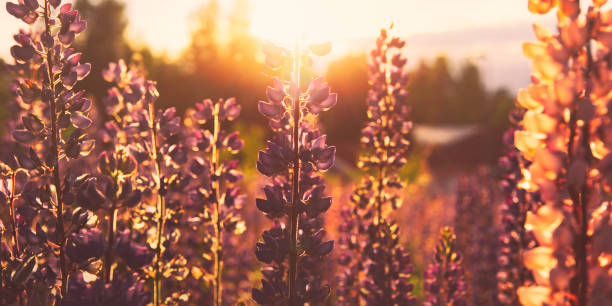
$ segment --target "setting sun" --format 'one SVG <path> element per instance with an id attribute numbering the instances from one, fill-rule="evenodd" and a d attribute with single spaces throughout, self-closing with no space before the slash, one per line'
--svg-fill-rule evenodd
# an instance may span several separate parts
<path id="1" fill-rule="evenodd" d="M 263 40 L 267 40 L 285 48 L 293 48 L 296 42 L 296 37 L 303 43 L 317 43 L 340 38 L 339 36 L 346 33 L 339 33 L 337 26 L 338 22 L 337 18 L 332 18 L 333 14 L 325 9 L 330 3 L 330 1 L 320 0 L 315 0 L 306 2 L 293 0 L 289 1 L 283 0 L 260 0 L 254 8 L 253 17 L 251 28 L 252 33 Z"/>

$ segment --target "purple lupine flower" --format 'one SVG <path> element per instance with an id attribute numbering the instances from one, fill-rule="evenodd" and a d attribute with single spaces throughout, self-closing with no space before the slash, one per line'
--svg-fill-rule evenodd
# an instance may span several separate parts
<path id="1" fill-rule="evenodd" d="M 137 244 L 130 239 L 128 230 L 127 232 L 120 233 L 115 243 L 115 253 L 126 265 L 135 270 L 143 267 L 151 265 L 153 260 L 154 254 L 153 250 L 146 246 Z"/>
<path id="2" fill-rule="evenodd" d="M 190 197 L 193 202 L 192 206 L 197 208 L 196 216 L 201 219 L 209 221 L 205 223 L 206 232 L 211 234 L 204 244 L 206 248 L 203 257 L 212 259 L 212 265 L 209 271 L 211 283 L 206 285 L 212 287 L 214 305 L 221 305 L 224 294 L 222 289 L 224 284 L 222 277 L 224 261 L 223 253 L 233 248 L 230 234 L 241 235 L 246 229 L 244 222 L 238 213 L 247 197 L 240 192 L 238 185 L 243 176 L 237 169 L 238 160 L 221 160 L 221 154 L 225 151 L 232 154 L 238 154 L 245 144 L 239 137 L 239 132 L 230 133 L 223 127 L 239 117 L 241 106 L 237 104 L 234 98 L 219 100 L 214 103 L 208 99 L 196 104 L 194 109 L 189 111 L 189 132 L 191 136 L 187 140 L 191 150 L 191 160 L 189 169 L 193 184 L 189 187 Z M 206 122 L 213 122 L 212 132 L 205 128 Z"/>
<path id="3" fill-rule="evenodd" d="M 90 154 L 95 142 L 85 132 L 92 122 L 89 116 L 91 102 L 83 91 L 73 92 L 75 85 L 89 74 L 92 65 L 80 61 L 82 55 L 70 47 L 74 37 L 85 30 L 86 24 L 70 4 L 46 0 L 42 6 L 35 0 L 22 0 L 17 3 L 7 2 L 5 7 L 9 13 L 31 25 L 39 19 L 44 26 L 41 30 L 21 30 L 14 37 L 16 44 L 10 48 L 15 63 L 8 68 L 16 75 L 11 90 L 15 98 L 9 105 L 11 113 L 8 124 L 12 139 L 7 141 L 10 153 L 1 158 L 11 170 L 8 181 L 3 174 L 3 183 L 10 182 L 11 187 L 4 189 L 11 206 L 11 230 L 14 235 L 11 260 L 6 263 L 18 278 L 2 279 L 1 288 L 11 288 L 23 304 L 21 293 L 25 288 L 29 297 L 36 289 L 41 296 L 53 296 L 55 303 L 67 297 L 68 273 L 79 274 L 84 268 L 80 261 L 98 259 L 98 251 L 103 245 L 94 229 L 87 229 L 90 213 L 82 207 L 73 208 L 68 206 L 89 197 L 93 208 L 103 204 L 92 181 L 76 186 L 80 178 L 89 176 L 81 158 Z M 16 179 L 24 173 L 26 180 L 15 185 Z M 50 291 L 57 284 L 60 290 Z"/>
<path id="4" fill-rule="evenodd" d="M 430 264 L 424 274 L 424 287 L 426 294 L 426 300 L 422 306 L 442 306 L 449 305 L 458 306 L 467 305 L 466 295 L 467 285 L 464 279 L 464 271 L 462 265 L 462 257 L 457 249 L 456 240 L 452 227 L 445 227 L 441 229 L 440 238 L 435 250 L 434 263 Z"/>
<path id="5" fill-rule="evenodd" d="M 358 289 L 360 285 L 360 278 L 359 273 L 364 270 L 364 266 L 361 260 L 356 257 L 360 254 L 362 247 L 362 243 L 354 233 L 363 233 L 364 229 L 361 228 L 362 224 L 362 216 L 355 210 L 349 207 L 343 207 L 340 217 L 342 221 L 339 227 L 339 231 L 341 235 L 338 241 L 341 252 L 338 262 L 341 268 L 341 274 L 338 278 L 339 284 L 336 292 L 343 305 L 358 305 L 360 302 L 360 295 Z"/>
<path id="6" fill-rule="evenodd" d="M 93 228 L 95 229 L 82 229 L 78 232 L 72 234 L 67 243 L 66 250 L 67 257 L 74 263 L 83 263 L 91 259 L 97 259 L 101 257 L 105 247 L 104 244 L 105 244 L 102 232 L 100 230 Z"/>
<path id="7" fill-rule="evenodd" d="M 98 158 L 98 172 L 102 175 L 101 182 L 103 192 L 108 202 L 105 208 L 105 214 L 108 219 L 106 230 L 106 248 L 103 259 L 103 275 L 104 283 L 109 283 L 115 274 L 111 270 L 114 263 L 114 255 L 119 252 L 118 248 L 117 233 L 118 214 L 121 208 L 131 209 L 140 204 L 144 194 L 135 184 L 134 177 L 138 169 L 138 162 L 130 150 L 128 128 L 131 123 L 128 108 L 123 97 L 127 93 L 117 86 L 108 90 L 108 96 L 103 100 L 107 114 L 114 120 L 105 122 L 99 129 L 99 142 L 102 150 Z M 127 68 L 121 59 L 118 63 L 109 63 L 110 68 L 103 72 L 105 76 L 112 70 L 123 69 L 125 81 L 130 82 L 137 77 L 132 75 L 127 76 Z M 111 81 L 121 82 L 121 75 L 116 78 Z M 134 267 L 128 263 L 129 267 Z"/>
<path id="8" fill-rule="evenodd" d="M 90 280 L 85 279 L 82 274 L 72 279 L 69 288 L 69 297 L 63 300 L 58 304 L 61 306 L 67 306 L 90 305 L 94 306 L 103 305 L 126 305 L 143 306 L 148 304 L 150 300 L 150 296 L 145 290 L 144 281 L 140 280 L 135 275 L 127 278 L 125 281 L 115 277 L 110 283 L 106 284 L 100 279 Z"/>
<path id="9" fill-rule="evenodd" d="M 536 243 L 532 236 L 528 234 L 524 227 L 527 211 L 535 212 L 539 206 L 538 193 L 529 193 L 517 186 L 522 179 L 521 164 L 528 163 L 514 147 L 513 136 L 516 128 L 511 128 L 504 134 L 504 141 L 509 150 L 498 162 L 502 172 L 502 177 L 500 181 L 500 188 L 505 196 L 501 211 L 501 232 L 499 237 L 498 272 L 497 270 L 498 292 L 497 298 L 499 303 L 506 305 L 519 305 L 517 290 L 521 285 L 529 281 L 533 281 L 531 274 L 523 264 L 522 253 Z M 518 110 L 513 110 L 510 115 L 510 121 L 517 125 L 524 115 Z"/>
<path id="10" fill-rule="evenodd" d="M 142 169 L 140 165 L 143 161 L 137 159 L 135 147 L 142 141 L 139 130 L 133 126 L 145 125 L 137 120 L 142 119 L 144 96 L 135 94 L 136 90 L 140 91 L 145 81 L 137 69 L 129 69 L 122 59 L 115 63 L 109 63 L 109 68 L 102 70 L 105 80 L 117 85 L 108 90 L 108 94 L 103 100 L 106 112 L 111 120 L 104 123 L 99 129 L 99 142 L 102 149 L 98 159 L 98 171 L 101 175 L 101 189 L 108 201 L 104 214 L 107 218 L 106 235 L 107 246 L 103 258 L 103 282 L 107 284 L 124 280 L 128 280 L 134 277 L 139 281 L 144 280 L 145 276 L 142 269 L 151 265 L 154 253 L 144 242 L 143 233 L 133 230 L 129 224 L 120 224 L 118 218 L 120 210 L 127 211 L 128 215 L 138 215 L 147 199 L 149 185 L 137 179 Z M 129 268 L 124 271 L 112 270 L 113 265 L 119 260 Z M 117 72 L 115 79 L 107 77 L 110 71 Z M 141 173 L 149 173 L 148 167 Z M 137 221 L 133 223 L 138 225 L 142 223 Z"/>
<path id="11" fill-rule="evenodd" d="M 140 243 L 153 242 L 153 264 L 147 268 L 153 271 L 148 273 L 139 273 L 140 277 L 153 276 L 153 304 L 176 302 L 182 296 L 173 292 L 165 298 L 160 294 L 163 281 L 181 281 L 188 273 L 184 257 L 171 247 L 180 239 L 177 228 L 181 226 L 180 219 L 182 197 L 181 193 L 189 181 L 180 171 L 180 167 L 187 162 L 187 154 L 182 139 L 180 118 L 176 116 L 174 108 L 163 110 L 156 109 L 154 104 L 159 97 L 155 82 L 145 79 L 143 70 L 137 66 L 128 67 L 121 59 L 118 63 L 111 63 L 103 72 L 104 79 L 114 84 L 105 100 L 106 110 L 115 120 L 105 124 L 103 131 L 104 145 L 115 151 L 116 157 L 102 156 L 101 165 L 117 163 L 117 171 L 131 171 L 133 160 L 137 163 L 135 184 L 126 178 L 123 182 L 116 181 L 109 186 L 125 186 L 134 191 L 127 194 L 123 204 L 133 207 L 141 202 L 139 209 L 131 211 L 135 223 L 142 229 L 151 226 L 155 226 L 155 234 L 146 231 L 129 233 Z M 148 259 L 147 250 L 138 245 L 130 246 L 118 242 L 116 246 L 118 255 L 128 262 L 135 269 Z M 101 168 L 101 172 L 109 171 Z"/>
<path id="12" fill-rule="evenodd" d="M 497 283 L 496 278 L 499 243 L 497 238 L 499 234 L 495 224 L 496 214 L 496 208 L 492 203 L 498 202 L 494 181 L 490 174 L 485 170 L 470 177 L 461 178 L 458 184 L 455 203 L 455 216 L 454 227 L 456 232 L 458 248 L 462 250 L 463 256 L 463 264 L 466 270 L 470 272 L 466 278 L 470 290 L 466 299 L 468 304 L 481 305 L 494 304 L 497 300 Z"/>
<path id="13" fill-rule="evenodd" d="M 262 289 L 253 289 L 252 296 L 257 303 L 264 305 L 302 305 L 306 303 L 322 303 L 330 293 L 329 286 L 322 283 L 319 272 L 317 268 L 333 248 L 333 241 L 326 241 L 318 219 L 320 215 L 328 210 L 331 204 L 331 198 L 324 195 L 324 186 L 321 178 L 316 172 L 327 171 L 334 163 L 335 147 L 326 145 L 326 137 L 320 133 L 318 129 L 304 120 L 304 116 L 314 116 L 334 106 L 338 98 L 321 79 L 314 79 L 304 91 L 299 84 L 301 50 L 297 49 L 295 59 L 294 76 L 292 82 L 287 83 L 275 78 L 272 87 L 268 87 L 266 91 L 267 101 L 260 101 L 258 105 L 260 113 L 269 119 L 274 135 L 272 139 L 268 141 L 266 150 L 260 151 L 257 166 L 258 171 L 271 179 L 271 183 L 264 187 L 265 198 L 257 198 L 256 205 L 261 211 L 274 221 L 274 227 L 264 232 L 262 236 L 263 241 L 257 242 L 255 255 L 258 259 L 266 265 L 262 270 Z M 281 57 L 280 60 L 273 58 L 290 52 L 275 46 L 276 53 L 267 49 L 268 63 L 288 61 Z"/>
<path id="14" fill-rule="evenodd" d="M 362 132 L 361 143 L 371 151 L 359 157 L 358 167 L 376 174 L 366 176 L 355 189 L 351 198 L 352 206 L 343 209 L 343 224 L 339 230 L 344 234 L 341 240 L 343 252 L 340 259 L 343 269 L 340 279 L 340 300 L 347 305 L 357 304 L 364 300 L 367 304 L 396 305 L 416 304 L 416 300 L 411 294 L 413 286 L 408 280 L 413 269 L 408 255 L 399 244 L 397 223 L 390 217 L 390 213 L 401 205 L 401 200 L 393 190 L 403 186 L 396 172 L 405 164 L 409 143 L 408 138 L 412 125 L 407 117 L 409 113 L 408 107 L 403 105 L 406 95 L 405 89 L 408 79 L 405 67 L 406 61 L 401 52 L 405 42 L 396 37 L 388 36 L 387 29 L 382 29 L 376 43 L 376 47 L 371 53 L 371 62 L 369 66 L 369 77 L 371 84 L 367 100 L 368 109 L 367 114 L 369 120 Z"/>

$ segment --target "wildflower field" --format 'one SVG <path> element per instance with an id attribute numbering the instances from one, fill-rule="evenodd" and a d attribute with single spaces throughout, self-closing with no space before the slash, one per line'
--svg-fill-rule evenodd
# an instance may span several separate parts
<path id="1" fill-rule="evenodd" d="M 612 136 L 612 5 L 605 0 L 517 0 L 519 23 L 532 40 L 518 43 L 511 32 L 477 30 L 478 42 L 465 42 L 474 51 L 496 43 L 510 50 L 519 49 L 528 70 L 499 71 L 506 61 L 492 55 L 465 59 L 458 70 L 444 54 L 430 55 L 422 45 L 437 44 L 451 51 L 462 46 L 461 30 L 449 25 L 448 32 L 406 35 L 405 22 L 418 29 L 417 21 L 398 17 L 393 8 L 420 10 L 417 1 L 381 0 L 379 4 L 345 1 L 201 0 L 194 11 L 185 7 L 197 1 L 145 1 L 147 9 L 134 9 L 141 0 L 4 0 L 0 26 L 18 26 L 0 59 L 0 305 L 280 305 L 453 305 L 612 305 Z M 456 11 L 457 2 L 444 0 L 437 8 L 424 3 L 422 9 L 443 24 L 478 11 L 485 18 L 505 15 L 502 8 L 495 12 L 475 8 L 479 0 L 468 0 Z M 172 19 L 180 7 L 190 16 L 189 39 L 174 53 L 181 40 L 178 36 L 162 39 L 164 31 L 186 20 Z M 167 17 L 150 21 L 139 42 L 125 34 L 131 24 L 160 12 Z M 145 39 L 150 35 L 166 46 L 161 52 Z M 503 75 L 499 89 L 491 83 L 494 75 Z M 514 77 L 522 85 L 514 90 L 507 88 Z M 445 18 L 444 5 L 455 11 Z"/>

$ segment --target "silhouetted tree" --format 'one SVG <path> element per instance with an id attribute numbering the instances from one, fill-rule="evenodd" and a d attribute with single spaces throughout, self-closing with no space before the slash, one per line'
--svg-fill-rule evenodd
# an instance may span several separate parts
<path id="1" fill-rule="evenodd" d="M 236 63 L 244 63 L 251 64 L 255 62 L 255 57 L 257 49 L 257 42 L 254 36 L 250 32 L 250 25 L 252 10 L 252 5 L 250 0 L 235 0 L 233 9 L 229 17 L 229 31 L 230 39 L 227 46 L 229 58 Z"/>
<path id="2" fill-rule="evenodd" d="M 466 61 L 461 68 L 454 82 L 454 98 L 451 98 L 453 112 L 459 115 L 458 120 L 468 122 L 478 122 L 484 119 L 484 116 L 489 114 L 488 110 L 492 108 L 488 104 L 487 93 L 482 81 L 479 68 L 472 62 Z"/>
<path id="3" fill-rule="evenodd" d="M 76 7 L 80 12 L 84 19 L 88 20 L 88 30 L 76 40 L 75 48 L 83 53 L 83 60 L 92 64 L 92 69 L 90 76 L 82 81 L 81 87 L 86 90 L 94 96 L 96 101 L 100 101 L 106 93 L 108 86 L 102 77 L 102 70 L 106 67 L 109 62 L 118 60 L 120 58 L 129 58 L 131 51 L 124 34 L 128 23 L 125 14 L 125 3 L 114 0 L 93 1 L 87 0 L 77 0 Z"/>
<path id="4" fill-rule="evenodd" d="M 362 102 L 366 100 L 368 88 L 367 67 L 366 54 L 358 54 L 348 55 L 332 62 L 328 68 L 326 78 L 330 85 L 338 94 L 340 98 L 337 106 L 335 114 L 324 114 L 320 117 L 327 131 L 330 142 L 336 143 L 343 150 L 338 150 L 337 157 L 343 160 L 354 162 L 356 156 L 355 152 L 359 149 L 360 132 L 365 124 L 366 114 L 366 104 Z"/>
<path id="5" fill-rule="evenodd" d="M 213 66 L 218 65 L 217 61 L 219 56 L 218 39 L 218 22 L 219 6 L 217 0 L 212 0 L 201 6 L 191 17 L 191 21 L 195 26 L 191 33 L 191 40 L 189 45 L 184 52 L 184 58 L 194 71 L 208 71 Z"/>
<path id="6" fill-rule="evenodd" d="M 422 59 L 411 75 L 411 80 L 408 86 L 409 91 L 407 103 L 413 107 L 413 117 L 415 122 L 431 124 L 471 124 L 484 125 L 498 129 L 504 128 L 508 112 L 513 103 L 513 96 L 506 90 L 500 89 L 490 93 L 484 85 L 479 68 L 474 62 L 467 61 L 462 65 L 457 73 L 453 74 L 448 59 L 443 56 L 439 56 L 430 63 Z"/>

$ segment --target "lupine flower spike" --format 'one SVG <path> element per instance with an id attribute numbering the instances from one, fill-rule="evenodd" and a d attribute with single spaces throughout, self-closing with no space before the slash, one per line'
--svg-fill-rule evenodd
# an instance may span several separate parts
<path id="1" fill-rule="evenodd" d="M 266 89 L 267 101 L 259 101 L 259 111 L 270 120 L 270 125 L 274 132 L 273 138 L 267 142 L 266 151 L 260 151 L 257 166 L 259 172 L 270 178 L 272 182 L 264 187 L 265 199 L 257 199 L 256 206 L 270 218 L 274 220 L 274 227 L 262 234 L 263 241 L 256 243 L 256 257 L 268 266 L 261 271 L 264 276 L 261 289 L 253 289 L 252 297 L 257 303 L 265 305 L 302 305 L 306 303 L 321 303 L 328 295 L 331 289 L 322 283 L 317 269 L 318 263 L 333 250 L 333 241 L 324 241 L 325 231 L 317 226 L 317 217 L 326 212 L 331 205 L 332 199 L 324 195 L 325 186 L 317 172 L 329 170 L 334 163 L 335 147 L 331 147 L 326 144 L 326 136 L 321 134 L 315 127 L 306 122 L 305 118 L 317 116 L 320 112 L 328 110 L 336 104 L 337 96 L 321 78 L 312 80 L 305 91 L 300 85 L 300 77 L 302 50 L 297 46 L 293 59 L 293 80 L 287 83 L 275 78 L 272 86 Z M 291 53 L 279 47 L 275 48 L 280 52 L 268 52 L 268 62 L 280 62 L 287 59 L 275 60 L 275 56 Z"/>
<path id="2" fill-rule="evenodd" d="M 405 89 L 408 79 L 405 67 L 406 60 L 400 52 L 406 43 L 399 38 L 389 35 L 387 29 L 382 29 L 376 43 L 376 47 L 371 53 L 371 62 L 369 66 L 369 77 L 371 86 L 367 101 L 368 109 L 367 114 L 369 122 L 362 132 L 361 142 L 369 151 L 359 158 L 358 167 L 370 172 L 355 190 L 351 200 L 353 205 L 343 211 L 344 223 L 340 229 L 344 234 L 342 240 L 344 252 L 341 256 L 341 266 L 346 267 L 341 278 L 341 300 L 348 305 L 364 301 L 368 304 L 395 305 L 415 304 L 416 300 L 411 294 L 413 286 L 408 280 L 413 268 L 410 262 L 410 257 L 399 244 L 399 228 L 396 222 L 389 217 L 391 212 L 400 207 L 401 199 L 394 190 L 400 189 L 404 186 L 396 172 L 405 164 L 409 143 L 408 137 L 412 124 L 407 118 L 410 109 L 403 104 L 407 93 Z M 357 294 L 357 288 L 362 288 Z"/>
<path id="3" fill-rule="evenodd" d="M 441 231 L 440 238 L 436 246 L 434 258 L 434 263 L 429 265 L 424 274 L 424 288 L 426 292 L 426 300 L 422 306 L 444 306 L 449 305 L 458 306 L 467 305 L 465 297 L 466 293 L 467 285 L 464 279 L 464 270 L 462 266 L 462 256 L 457 250 L 455 233 L 451 227 L 444 227 Z"/>
<path id="4" fill-rule="evenodd" d="M 535 212 L 540 205 L 538 192 L 531 193 L 521 189 L 518 185 L 522 178 L 521 166 L 528 163 L 514 146 L 514 132 L 521 127 L 517 126 L 508 130 L 504 135 L 504 141 L 509 151 L 499 159 L 499 166 L 502 170 L 500 184 L 500 188 L 505 196 L 501 211 L 501 232 L 499 238 L 499 246 L 497 279 L 498 283 L 498 302 L 505 305 L 519 305 L 517 293 L 517 288 L 524 284 L 533 280 L 528 269 L 524 266 L 522 256 L 523 252 L 533 247 L 536 243 L 532 236 L 526 230 L 524 226 L 528 210 Z M 510 120 L 512 124 L 518 125 L 524 115 L 522 110 L 516 109 L 510 112 Z"/>
<path id="5" fill-rule="evenodd" d="M 605 11 L 602 7 L 607 1 L 593 0 L 587 4 L 572 0 L 549 1 L 529 0 L 529 11 L 542 15 L 556 8 L 558 18 L 557 33 L 538 25 L 533 27 L 538 41 L 522 45 L 525 55 L 532 60 L 532 84 L 518 93 L 517 102 L 525 111 L 521 124 L 522 129 L 515 132 L 515 146 L 529 163 L 522 167 L 523 177 L 518 186 L 530 192 L 539 192 L 543 204 L 534 212 L 527 211 L 525 229 L 534 235 L 537 245 L 523 253 L 524 264 L 532 273 L 535 282 L 523 284 L 517 291 L 520 302 L 524 305 L 561 304 L 588 305 L 601 305 L 609 303 L 612 260 L 608 260 L 612 252 L 609 247 L 610 235 L 610 208 L 607 193 L 610 188 L 611 143 L 608 136 L 612 127 L 610 119 L 610 51 L 612 47 L 612 11 Z"/>
<path id="6" fill-rule="evenodd" d="M 223 129 L 222 124 L 232 122 L 239 116 L 241 109 L 234 98 L 219 100 L 214 103 L 208 99 L 196 104 L 194 109 L 190 111 L 188 127 L 191 135 L 187 140 L 188 145 L 192 152 L 191 160 L 189 168 L 194 184 L 190 189 L 190 197 L 196 207 L 203 207 L 200 212 L 204 219 L 210 219 L 209 225 L 212 229 L 212 242 L 204 244 L 211 246 L 209 253 L 213 260 L 212 275 L 212 282 L 214 301 L 214 305 L 221 305 L 223 283 L 222 279 L 224 250 L 229 246 L 224 245 L 224 241 L 229 241 L 228 234 L 232 233 L 236 235 L 242 234 L 246 228 L 244 222 L 238 213 L 246 198 L 240 191 L 238 184 L 243 176 L 237 169 L 238 160 L 221 160 L 221 153 L 228 152 L 232 154 L 238 154 L 245 144 L 239 137 L 239 132 L 230 133 Z M 208 121 L 212 121 L 212 132 L 203 128 Z"/>
<path id="7" fill-rule="evenodd" d="M 122 60 L 117 63 L 110 63 L 104 74 L 105 80 L 116 85 L 109 92 L 106 102 L 107 111 L 114 121 L 106 125 L 108 136 L 114 135 L 134 157 L 138 165 L 137 170 L 138 174 L 137 187 L 143 191 L 128 196 L 128 206 L 137 204 L 141 197 L 145 198 L 141 208 L 132 212 L 133 216 L 132 222 L 139 228 L 154 226 L 155 232 L 145 232 L 140 234 L 154 250 L 150 257 L 146 248 L 139 247 L 121 238 L 117 241 L 117 253 L 124 254 L 124 260 L 132 260 L 133 268 L 146 267 L 147 274 L 152 278 L 153 288 L 153 304 L 158 305 L 174 301 L 182 296 L 179 292 L 174 292 L 165 298 L 162 291 L 162 285 L 165 279 L 183 280 L 188 270 L 181 264 L 185 261 L 182 256 L 169 247 L 178 241 L 180 234 L 172 227 L 166 225 L 167 220 L 173 220 L 172 225 L 176 223 L 175 219 L 180 216 L 181 208 L 179 204 L 180 193 L 188 182 L 180 172 L 180 165 L 187 163 L 187 154 L 181 141 L 181 120 L 175 113 L 174 107 L 164 110 L 157 110 L 154 104 L 159 97 L 155 82 L 146 79 L 141 68 L 135 66 L 128 69 Z M 131 166 L 127 151 L 124 156 L 106 157 L 112 166 L 116 161 L 118 166 L 127 167 L 121 171 L 129 171 Z M 152 266 L 146 266 L 151 257 L 153 258 Z M 106 164 L 104 158 L 101 163 Z"/>
<path id="8" fill-rule="evenodd" d="M 7 248 L 3 244 L 4 251 L 10 251 L 3 258 L 13 270 L 11 278 L 5 278 L 6 273 L 2 273 L 2 288 L 11 288 L 12 293 L 0 296 L 9 300 L 18 295 L 21 303 L 27 303 L 20 293 L 26 287 L 30 297 L 34 289 L 46 301 L 52 296 L 56 302 L 68 298 L 69 274 L 78 274 L 93 260 L 100 257 L 105 244 L 99 230 L 88 228 L 89 212 L 85 209 L 86 199 L 77 195 L 89 195 L 95 192 L 95 186 L 87 190 L 80 179 L 86 170 L 78 166 L 78 161 L 93 150 L 94 142 L 85 132 L 92 122 L 88 117 L 91 101 L 85 97 L 85 91 L 73 92 L 75 85 L 89 74 L 91 68 L 90 64 L 80 62 L 81 54 L 70 47 L 77 35 L 85 30 L 86 23 L 70 3 L 62 4 L 60 0 L 45 0 L 42 6 L 35 0 L 14 2 L 6 2 L 6 10 L 12 15 L 30 25 L 40 20 L 43 25 L 42 32 L 26 31 L 22 30 L 13 37 L 17 44 L 11 47 L 11 54 L 16 62 L 9 67 L 15 74 L 15 81 L 12 87 L 15 98 L 11 106 L 13 121 L 9 121 L 14 142 L 10 155 L 5 158 L 4 177 L 10 176 L 10 187 L 3 189 L 10 194 L 12 229 L 14 235 L 13 248 Z M 15 185 L 18 173 L 25 173 L 25 182 Z M 65 206 L 72 204 L 81 206 L 73 209 Z"/>
<path id="9" fill-rule="evenodd" d="M 494 304 L 497 299 L 497 286 L 496 277 L 498 257 L 497 251 L 499 243 L 495 221 L 496 217 L 496 207 L 491 203 L 496 203 L 496 191 L 493 176 L 485 169 L 481 169 L 471 177 L 462 178 L 459 182 L 456 195 L 454 228 L 456 232 L 458 247 L 462 250 L 463 258 L 463 265 L 468 272 L 465 278 L 469 288 L 467 300 L 469 305 L 485 305 Z"/>

